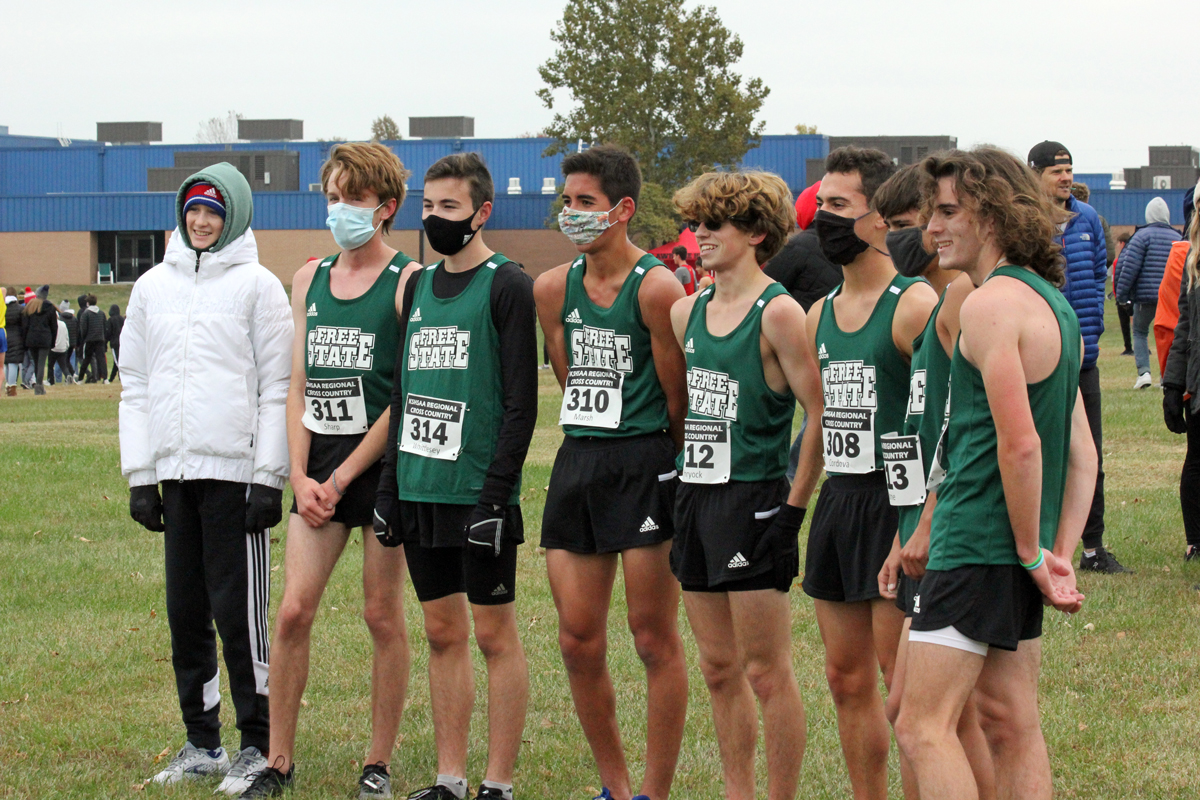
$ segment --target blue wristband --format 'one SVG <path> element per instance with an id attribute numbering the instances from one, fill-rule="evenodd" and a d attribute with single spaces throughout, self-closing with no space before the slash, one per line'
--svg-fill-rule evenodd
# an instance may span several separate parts
<path id="1" fill-rule="evenodd" d="M 1039 557 L 1029 564 L 1025 564 L 1024 562 L 1020 562 L 1022 567 L 1029 571 L 1033 571 L 1039 568 L 1044 562 L 1044 550 L 1039 548 Z"/>

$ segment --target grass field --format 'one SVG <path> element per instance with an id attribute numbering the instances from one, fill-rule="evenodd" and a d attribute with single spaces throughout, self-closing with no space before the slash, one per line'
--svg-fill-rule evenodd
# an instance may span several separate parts
<path id="1" fill-rule="evenodd" d="M 0 783 L 1 798 L 124 797 L 143 791 L 195 798 L 208 796 L 211 785 L 186 786 L 165 792 L 141 784 L 183 743 L 164 608 L 162 539 L 128 519 L 128 489 L 120 474 L 117 429 L 118 385 L 49 388 L 47 397 L 0 398 Z M 1177 495 L 1184 440 L 1164 430 L 1158 390 L 1134 392 L 1132 359 L 1119 357 L 1120 336 L 1114 312 L 1102 345 L 1109 546 L 1138 574 L 1124 577 L 1081 576 L 1085 609 L 1073 619 L 1047 613 L 1041 706 L 1058 796 L 1082 798 L 1200 798 L 1200 689 L 1200 563 L 1184 565 L 1182 527 Z M 557 645 L 556 618 L 537 541 L 549 470 L 561 435 L 556 425 L 559 390 L 548 372 L 542 372 L 540 423 L 527 461 L 522 494 L 528 540 L 519 563 L 517 612 L 531 667 L 532 696 L 515 784 L 520 798 L 589 798 L 599 790 L 598 779 L 574 715 Z M 361 620 L 360 547 L 349 546 L 334 575 L 314 630 L 312 670 L 298 732 L 298 797 L 351 797 L 368 741 L 370 639 Z M 809 740 L 801 780 L 802 798 L 850 798 L 811 600 L 793 589 L 794 659 L 808 713 Z M 406 597 L 413 666 L 410 692 L 392 770 L 399 795 L 432 782 L 435 760 L 419 611 L 410 587 Z M 707 695 L 695 664 L 695 648 L 680 612 L 691 677 L 687 730 L 673 796 L 720 798 L 720 772 Z M 644 749 L 644 679 L 624 622 L 623 588 L 617 584 L 610 621 L 610 656 L 626 747 L 637 780 Z M 477 785 L 485 756 L 483 716 L 476 710 L 468 779 Z M 237 747 L 229 699 L 222 706 L 226 747 Z M 287 524 L 276 529 L 271 564 L 282 564 Z M 103 289 L 102 303 L 126 303 L 128 286 Z M 76 297 L 80 287 L 54 287 L 51 298 Z M 283 575 L 275 571 L 272 610 L 278 605 Z M 900 794 L 893 747 L 892 796 Z"/>

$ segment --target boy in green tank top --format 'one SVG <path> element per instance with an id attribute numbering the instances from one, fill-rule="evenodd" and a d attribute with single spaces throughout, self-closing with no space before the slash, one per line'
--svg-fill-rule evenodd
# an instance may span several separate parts
<path id="1" fill-rule="evenodd" d="M 899 528 L 890 553 L 878 578 L 880 596 L 894 600 L 905 617 L 884 712 L 894 726 L 903 696 L 909 626 L 919 579 L 924 573 L 928 555 L 930 524 L 940 481 L 944 476 L 945 460 L 941 447 L 949 389 L 950 359 L 958 332 L 958 313 L 962 302 L 974 287 L 969 278 L 957 269 L 942 269 L 935 244 L 921 217 L 923 168 L 918 163 L 901 169 L 883 184 L 871 202 L 888 226 L 886 244 L 896 269 L 904 277 L 924 277 L 940 297 L 923 331 L 913 342 L 910 385 L 902 435 L 888 438 L 884 455 L 890 502 L 897 507 Z M 959 720 L 958 735 L 972 768 L 981 800 L 995 797 L 993 768 L 973 698 L 966 703 Z M 900 752 L 901 779 L 906 798 L 919 797 L 911 765 Z"/>
<path id="2" fill-rule="evenodd" d="M 287 404 L 288 446 L 295 502 L 289 519 L 285 558 L 285 589 L 276 621 L 269 681 L 271 712 L 269 768 L 259 773 L 242 797 L 262 797 L 280 794 L 293 783 L 296 725 L 308 671 L 311 629 L 324 589 L 353 528 L 362 528 L 364 611 L 373 642 L 371 743 L 359 784 L 359 797 L 391 796 L 388 766 L 396 739 L 407 686 L 408 652 L 403 606 L 404 552 L 384 548 L 373 534 L 373 512 L 390 416 L 388 404 L 399 331 L 402 271 L 412 261 L 382 241 L 404 199 L 407 172 L 392 151 L 377 143 L 338 144 L 321 170 L 322 187 L 329 204 L 327 223 L 340 250 L 335 256 L 305 264 L 292 279 L 292 305 L 297 334 Z"/>
<path id="3" fill-rule="evenodd" d="M 884 475 L 884 435 L 901 431 L 909 388 L 912 342 L 923 329 L 938 298 L 923 280 L 898 276 L 886 249 L 886 223 L 871 206 L 875 192 L 895 170 L 890 158 L 878 150 L 847 147 L 830 152 L 818 196 L 819 209 L 814 220 L 824 255 L 843 267 L 844 283 L 810 308 L 807 318 L 808 343 L 821 375 L 824 398 L 821 432 L 827 481 L 822 487 L 810 524 L 803 589 L 813 599 L 825 649 L 826 674 L 838 716 L 840 737 L 852 787 L 858 798 L 886 798 L 890 735 L 883 702 L 877 687 L 879 671 L 890 686 L 904 614 L 879 594 L 878 575 L 891 548 L 898 526 Z"/>
<path id="4" fill-rule="evenodd" d="M 416 273 L 406 284 L 402 309 L 407 322 L 392 389 L 390 430 L 377 502 L 377 528 L 392 528 L 384 543 L 403 546 L 412 582 L 423 613 L 429 656 L 430 697 L 437 751 L 436 782 L 411 796 L 431 800 L 463 800 L 467 791 L 468 736 L 475 695 L 470 642 L 472 628 L 487 669 L 487 764 L 477 799 L 513 800 L 513 772 L 524 728 L 529 686 L 527 663 L 518 633 L 514 602 L 518 543 L 523 543 L 523 524 L 519 502 L 521 471 L 537 418 L 537 342 L 532 283 L 519 264 L 488 248 L 481 231 L 491 215 L 494 193 L 492 177 L 478 153 L 461 153 L 440 158 L 424 175 L 423 224 L 430 246 L 445 259 Z"/>
<path id="5" fill-rule="evenodd" d="M 921 797 L 976 797 L 978 789 L 960 740 L 953 732 L 973 689 L 990 707 L 982 721 L 994 764 L 998 797 L 1050 798 L 1052 791 L 1049 761 L 1038 715 L 1037 694 L 1043 602 L 1072 613 L 1081 607 L 1071 560 L 1090 507 L 1098 464 L 1077 382 L 1083 344 L 1076 316 L 1055 286 L 1063 278 L 1063 262 L 1054 237 L 1059 215 L 1039 192 L 1035 175 L 1013 157 L 992 147 L 931 157 L 924 164 L 928 222 L 944 267 L 962 269 L 978 288 L 961 304 L 959 337 L 952 359 L 946 474 L 933 515 L 928 566 L 915 599 L 907 653 L 908 674 L 896 729 L 899 743 L 914 770 Z"/>
<path id="6" fill-rule="evenodd" d="M 672 326 L 686 357 L 689 405 L 679 463 L 682 483 L 676 503 L 672 569 L 682 586 L 685 609 L 698 646 L 701 670 L 708 686 L 724 775 L 725 797 L 747 800 L 755 797 L 756 697 L 762 707 L 769 797 L 792 798 L 796 795 L 806 736 L 804 709 L 792 663 L 790 587 L 799 570 L 798 533 L 820 472 L 820 440 L 813 435 L 803 439 L 799 467 L 790 489 L 785 476 L 796 398 L 807 414 L 820 415 L 821 397 L 817 369 L 804 343 L 805 315 L 797 301 L 758 267 L 781 249 L 794 223 L 794 201 L 782 179 L 767 173 L 705 173 L 675 195 L 675 205 L 694 231 L 705 262 L 717 276 L 715 286 L 676 302 L 671 311 Z"/>
<path id="7" fill-rule="evenodd" d="M 687 679 L 683 647 L 676 622 L 680 590 L 668 567 L 676 477 L 674 459 L 681 446 L 686 403 L 683 354 L 669 324 L 671 305 L 686 293 L 669 269 L 628 240 L 628 225 L 636 210 L 641 187 L 641 172 L 634 158 L 619 147 L 603 145 L 567 156 L 561 165 L 565 178 L 560 227 L 576 246 L 580 256 L 539 276 L 533 290 L 554 374 L 564 392 L 559 416 L 566 436 L 552 470 L 540 536 L 559 619 L 559 641 L 577 714 L 601 776 L 601 798 L 667 797 L 673 779 L 686 717 Z M 619 557 L 624 576 L 629 624 L 647 672 L 647 725 L 646 764 L 639 795 L 634 795 L 616 719 L 616 697 L 606 664 L 607 616 Z"/>

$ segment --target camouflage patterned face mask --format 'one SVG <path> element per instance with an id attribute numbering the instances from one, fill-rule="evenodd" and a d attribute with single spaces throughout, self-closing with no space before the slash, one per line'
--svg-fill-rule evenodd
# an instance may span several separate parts
<path id="1" fill-rule="evenodd" d="M 580 245 L 586 245 L 594 241 L 614 223 L 608 217 L 620 204 L 619 201 L 613 208 L 607 211 L 585 211 L 573 210 L 565 207 L 559 212 L 558 221 L 560 229 L 573 244 Z"/>

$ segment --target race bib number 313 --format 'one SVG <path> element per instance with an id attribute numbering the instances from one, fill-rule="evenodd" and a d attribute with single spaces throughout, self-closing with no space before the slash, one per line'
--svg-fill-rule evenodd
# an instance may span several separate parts
<path id="1" fill-rule="evenodd" d="M 919 438 L 915 435 L 903 436 L 893 433 L 880 436 L 884 469 L 890 504 L 894 506 L 907 506 L 923 504 L 926 498 L 926 486 Z"/>
<path id="2" fill-rule="evenodd" d="M 347 435 L 364 433 L 369 429 L 361 376 L 347 378 L 319 379 L 306 378 L 304 399 L 305 407 L 302 423 L 310 431 L 327 435 Z"/>
<path id="3" fill-rule="evenodd" d="M 560 414 L 560 424 L 610 429 L 617 429 L 620 424 L 623 405 L 622 392 L 624 374 L 612 369 L 587 367 L 573 367 L 568 371 Z"/>
<path id="4" fill-rule="evenodd" d="M 461 449 L 463 420 L 466 403 L 412 394 L 406 396 L 401 429 L 399 435 L 399 450 L 422 457 L 456 461 Z"/>
<path id="5" fill-rule="evenodd" d="M 826 408 L 822 416 L 822 426 L 824 461 L 827 472 L 854 474 L 866 474 L 875 470 L 875 446 L 873 429 L 874 411 L 869 409 Z"/>
<path id="6" fill-rule="evenodd" d="M 723 484 L 729 482 L 731 470 L 730 420 L 684 419 L 684 430 L 683 470 L 680 477 L 683 482 L 701 484 Z"/>

